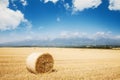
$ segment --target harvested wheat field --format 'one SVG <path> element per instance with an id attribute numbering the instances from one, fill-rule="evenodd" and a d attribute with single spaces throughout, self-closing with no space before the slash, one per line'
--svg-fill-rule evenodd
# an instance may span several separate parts
<path id="1" fill-rule="evenodd" d="M 40 48 L 34 47 L 32 48 L 0 48 L 0 80 L 120 80 L 120 50 L 118 49 L 89 49 L 71 48 Z M 49 52 L 53 56 L 54 60 L 54 66 L 52 71 L 50 72 L 38 74 L 34 74 L 29 72 L 26 68 L 26 60 L 29 55 L 34 52 L 39 53 Z"/>

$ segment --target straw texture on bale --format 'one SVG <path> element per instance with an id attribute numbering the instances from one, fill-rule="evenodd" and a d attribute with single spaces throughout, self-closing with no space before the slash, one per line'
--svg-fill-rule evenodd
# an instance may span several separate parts
<path id="1" fill-rule="evenodd" d="M 40 53 L 33 53 L 29 56 L 28 57 L 26 62 L 26 66 L 29 71 L 36 74 L 37 73 L 43 73 L 51 71 L 53 67 L 54 63 L 54 61 L 52 55 L 51 55 L 48 53 L 38 54 Z"/>

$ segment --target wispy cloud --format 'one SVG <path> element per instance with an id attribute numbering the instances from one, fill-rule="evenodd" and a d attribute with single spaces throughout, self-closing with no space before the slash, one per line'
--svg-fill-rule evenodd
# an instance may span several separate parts
<path id="1" fill-rule="evenodd" d="M 61 35 L 57 37 L 62 38 L 66 38 L 64 39 L 69 38 L 67 39 L 72 38 L 83 38 L 96 39 L 104 38 L 113 39 L 120 39 L 120 35 L 113 35 L 111 31 L 103 32 L 99 32 L 99 31 L 95 33 L 91 34 L 90 34 L 86 32 L 72 32 L 68 31 L 64 31 L 59 34 Z"/>
<path id="2" fill-rule="evenodd" d="M 48 41 L 46 42 L 52 41 L 53 44 L 55 40 L 56 43 L 56 41 L 60 43 L 61 43 L 61 41 L 65 43 L 63 44 L 67 44 L 65 42 L 75 43 L 75 44 L 80 45 L 76 43 L 78 43 L 82 44 L 86 44 L 90 43 L 91 45 L 94 44 L 92 45 L 96 44 L 94 43 L 104 45 L 106 44 L 117 45 L 115 44 L 120 45 L 120 35 L 113 35 L 113 33 L 108 31 L 109 32 L 99 32 L 99 31 L 95 33 L 91 34 L 84 32 L 79 32 L 67 31 L 63 31 L 59 33 L 59 34 L 54 37 L 51 34 L 47 35 L 43 35 L 38 32 L 32 31 L 30 31 L 28 32 L 25 31 L 20 34 L 15 32 L 12 32 L 8 35 L 9 34 L 5 35 L 0 35 L 1 36 L 0 43 L 9 42 L 25 41 L 29 41 L 29 40 L 34 42 L 35 43 L 34 41 L 38 40 L 39 41 Z"/>
<path id="3" fill-rule="evenodd" d="M 27 0 L 21 0 L 21 2 L 23 6 L 27 6 L 28 5 Z"/>
<path id="4" fill-rule="evenodd" d="M 57 17 L 57 22 L 60 22 L 61 21 L 60 17 Z"/>
<path id="5" fill-rule="evenodd" d="M 76 38 L 85 37 L 86 36 L 87 38 L 87 33 L 83 32 L 72 32 L 68 31 L 65 31 L 61 32 L 59 37 L 62 38 Z"/>
<path id="6" fill-rule="evenodd" d="M 70 7 L 69 3 L 65 3 L 64 6 L 67 11 L 68 9 L 69 11 Z"/>
<path id="7" fill-rule="evenodd" d="M 112 38 L 116 37 L 111 34 L 113 33 L 109 31 L 107 32 L 97 32 L 94 34 L 92 36 L 93 39 L 96 39 L 99 38 L 97 39 L 102 38 L 110 38 L 114 37 Z"/>

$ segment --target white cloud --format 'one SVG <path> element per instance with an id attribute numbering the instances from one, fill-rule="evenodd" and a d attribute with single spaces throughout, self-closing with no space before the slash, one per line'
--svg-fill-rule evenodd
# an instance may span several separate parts
<path id="1" fill-rule="evenodd" d="M 94 35 L 98 35 L 103 36 L 107 34 L 104 32 L 98 32 Z"/>
<path id="2" fill-rule="evenodd" d="M 74 32 L 64 31 L 60 33 L 60 38 L 79 38 L 87 36 L 87 33 L 81 32 Z"/>
<path id="3" fill-rule="evenodd" d="M 0 6 L 1 6 L 5 7 L 9 5 L 9 4 L 8 0 L 0 0 Z"/>
<path id="4" fill-rule="evenodd" d="M 24 6 L 28 5 L 27 0 L 21 0 L 22 5 Z"/>
<path id="5" fill-rule="evenodd" d="M 6 30 L 15 29 L 23 22 L 29 24 L 28 20 L 24 18 L 24 14 L 20 11 L 18 10 L 14 11 L 14 10 L 8 8 L 9 4 L 9 0 L 0 0 L 0 30 Z"/>
<path id="6" fill-rule="evenodd" d="M 39 26 L 38 29 L 39 30 L 45 29 L 44 28 L 43 26 Z"/>
<path id="7" fill-rule="evenodd" d="M 26 19 L 25 18 L 23 22 L 22 22 L 24 29 L 24 30 L 29 31 L 31 31 L 32 28 L 32 24 Z"/>
<path id="8" fill-rule="evenodd" d="M 90 38 L 93 39 L 106 38 L 112 38 L 116 37 L 111 34 L 113 33 L 109 31 L 107 32 L 97 32 L 91 35 Z"/>
<path id="9" fill-rule="evenodd" d="M 17 33 L 19 32 L 11 31 L 13 32 L 9 32 L 9 33 L 4 35 L 0 34 L 0 43 L 9 42 L 23 41 L 26 40 L 49 40 L 62 39 L 64 40 L 65 39 L 67 40 L 74 39 L 79 41 L 80 40 L 88 39 L 89 41 L 89 39 L 95 41 L 93 40 L 98 40 L 99 42 L 99 38 L 101 41 L 103 38 L 103 42 L 105 40 L 106 42 L 106 40 L 108 41 L 111 40 L 109 41 L 114 40 L 112 41 L 117 40 L 119 43 L 120 39 L 120 35 L 118 34 L 119 35 L 114 35 L 110 32 L 98 32 L 90 34 L 83 32 L 79 32 L 75 31 L 77 32 L 67 31 L 62 31 L 61 33 L 53 35 L 50 34 L 52 33 L 44 34 L 34 31 L 27 31 L 29 32 L 24 31 L 21 33 Z"/>
<path id="10" fill-rule="evenodd" d="M 108 5 L 109 10 L 120 10 L 120 0 L 109 0 L 109 7 Z"/>
<path id="11" fill-rule="evenodd" d="M 60 0 L 44 0 L 44 3 L 51 2 L 55 3 L 54 4 L 58 2 Z"/>
<path id="12" fill-rule="evenodd" d="M 100 0 L 73 0 L 73 8 L 74 12 L 79 11 L 83 11 L 85 9 L 92 8 L 96 8 L 103 2 Z"/>
<path id="13" fill-rule="evenodd" d="M 59 37 L 62 38 L 86 38 L 93 39 L 106 38 L 114 39 L 115 38 L 120 38 L 120 36 L 116 35 L 112 35 L 112 32 L 108 31 L 109 32 L 98 32 L 91 34 L 89 34 L 85 32 L 73 32 L 67 31 L 63 31 L 61 32 Z"/>
<path id="14" fill-rule="evenodd" d="M 116 39 L 120 39 L 120 35 L 118 35 L 114 38 Z"/>

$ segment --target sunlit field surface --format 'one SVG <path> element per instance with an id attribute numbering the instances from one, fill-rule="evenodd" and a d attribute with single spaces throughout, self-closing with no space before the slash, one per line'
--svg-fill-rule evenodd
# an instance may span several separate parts
<path id="1" fill-rule="evenodd" d="M 89 49 L 71 48 L 37 48 L 32 47 L 34 48 L 0 48 L 0 80 L 120 80 L 120 50 L 118 49 Z M 50 72 L 42 74 L 34 74 L 29 72 L 26 68 L 26 63 L 27 56 L 35 52 L 40 53 L 49 52 L 54 58 L 54 67 L 52 72 Z"/>

